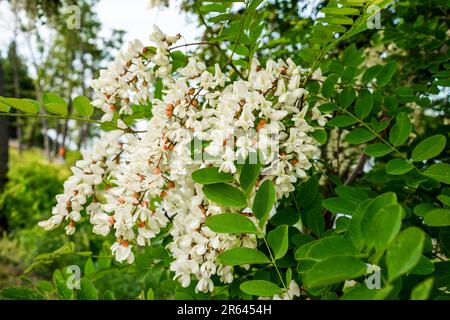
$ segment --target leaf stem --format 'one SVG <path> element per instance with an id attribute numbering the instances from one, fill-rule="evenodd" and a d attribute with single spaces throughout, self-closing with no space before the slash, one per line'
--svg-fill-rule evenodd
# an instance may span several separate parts
<path id="1" fill-rule="evenodd" d="M 257 224 L 257 228 L 258 232 L 262 237 L 265 244 L 269 253 L 270 258 L 273 265 L 275 269 L 282 284 L 284 289 L 287 290 L 287 287 L 281 274 L 276 264 L 276 262 L 266 238 L 259 225 L 260 224 Z"/>
<path id="2" fill-rule="evenodd" d="M 125 132 L 140 133 L 147 132 L 145 131 L 135 131 L 128 127 L 126 128 L 121 128 L 110 123 L 100 121 L 86 118 L 71 116 L 54 115 L 48 114 L 42 114 L 20 113 L 10 113 L 0 112 L 0 116 L 23 117 L 31 117 L 51 119 L 68 119 L 76 121 L 80 121 L 95 124 L 102 125 L 113 129 L 125 131 Z"/>

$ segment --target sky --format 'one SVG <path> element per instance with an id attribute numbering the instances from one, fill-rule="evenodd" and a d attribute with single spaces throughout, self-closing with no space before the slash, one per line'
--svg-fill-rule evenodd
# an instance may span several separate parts
<path id="1" fill-rule="evenodd" d="M 144 44 L 149 42 L 148 38 L 153 29 L 152 27 L 155 23 L 164 33 L 173 34 L 181 33 L 187 42 L 191 42 L 201 34 L 201 30 L 194 21 L 194 19 L 188 17 L 185 13 L 180 11 L 181 0 L 171 0 L 169 9 L 165 7 L 157 8 L 150 8 L 149 4 L 151 0 L 101 0 L 95 10 L 103 26 L 102 35 L 108 35 L 112 29 L 121 29 L 125 31 L 124 44 L 128 41 L 136 38 L 141 40 Z M 13 15 L 6 1 L 0 0 L 0 51 L 4 51 L 11 40 L 13 35 L 14 21 Z M 24 40 L 19 38 L 18 42 L 19 54 L 25 57 L 30 54 Z M 43 36 L 46 37 L 47 31 L 43 30 Z"/>

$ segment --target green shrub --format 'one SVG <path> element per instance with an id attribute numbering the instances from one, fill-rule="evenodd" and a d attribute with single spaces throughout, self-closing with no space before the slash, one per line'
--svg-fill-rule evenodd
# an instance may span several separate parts
<path id="1" fill-rule="evenodd" d="M 69 173 L 69 171 L 66 167 L 46 161 L 38 151 L 28 151 L 19 155 L 16 151 L 12 150 L 8 175 L 8 181 L 3 192 L 0 195 L 0 215 L 5 215 L 9 227 L 9 231 L 13 232 L 23 228 L 31 227 L 48 214 L 55 203 L 55 196 L 63 191 L 62 183 Z"/>

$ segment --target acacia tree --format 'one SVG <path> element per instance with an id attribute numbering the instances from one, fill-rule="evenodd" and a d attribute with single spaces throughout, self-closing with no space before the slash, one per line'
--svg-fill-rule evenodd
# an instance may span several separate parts
<path id="1" fill-rule="evenodd" d="M 92 227 L 93 233 L 107 238 L 100 252 L 79 252 L 72 242 L 52 253 L 37 257 L 32 269 L 70 254 L 88 256 L 80 290 L 68 289 L 63 273 L 56 269 L 52 288 L 28 289 L 27 293 L 35 297 L 95 299 L 99 297 L 94 282 L 107 273 L 126 270 L 138 276 L 143 298 L 241 298 L 266 297 L 281 299 L 448 299 L 450 201 L 446 106 L 449 101 L 441 96 L 448 84 L 448 61 L 447 2 L 435 0 L 437 10 L 426 11 L 426 16 L 411 15 L 409 10 L 423 11 L 424 3 L 412 0 L 406 10 L 401 2 L 352 0 L 319 2 L 317 9 L 298 29 L 300 36 L 281 23 L 264 28 L 278 2 L 248 1 L 192 2 L 206 33 L 199 43 L 182 44 L 180 35 L 168 36 L 155 27 L 150 47 L 135 40 L 93 83 L 95 93 L 92 103 L 83 98 L 74 100 L 74 107 L 81 117 L 69 117 L 100 124 L 105 132 L 89 154 L 77 163 L 49 219 L 39 224 L 48 231 L 64 224 L 69 237 L 79 228 Z M 3 97 L 3 115 L 14 115 L 9 108 L 20 109 L 30 116 L 38 112 L 38 103 Z M 55 118 L 67 114 L 67 104 L 58 97 L 43 103 Z M 422 52 L 415 52 L 416 37 L 403 33 L 414 28 L 427 40 Z M 369 30 L 380 11 L 387 18 L 385 30 Z M 103 262 L 109 255 L 108 246 L 116 261 L 113 267 Z M 3 296 L 13 297 L 19 288 L 2 291 Z M 94 107 L 101 110 L 101 118 L 92 118 Z M 114 297 L 112 286 L 103 297 Z M 433 21 L 428 29 L 425 21 Z"/>

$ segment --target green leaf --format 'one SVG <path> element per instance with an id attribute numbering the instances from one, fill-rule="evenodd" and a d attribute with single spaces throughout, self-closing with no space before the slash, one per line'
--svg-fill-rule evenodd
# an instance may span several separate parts
<path id="1" fill-rule="evenodd" d="M 376 135 L 374 134 L 370 131 L 364 128 L 357 128 L 345 135 L 345 140 L 351 144 L 360 144 L 368 142 L 376 138 Z"/>
<path id="2" fill-rule="evenodd" d="M 47 92 L 44 95 L 42 98 L 42 102 L 45 104 L 53 103 L 62 105 L 63 106 L 67 108 L 67 103 L 63 98 L 56 94 Z"/>
<path id="3" fill-rule="evenodd" d="M 81 300 L 98 300 L 98 296 L 97 291 L 92 281 L 86 278 L 82 278 L 80 281 L 81 289 L 77 297 Z"/>
<path id="4" fill-rule="evenodd" d="M 348 231 L 345 235 L 345 239 L 349 239 L 354 247 L 358 249 L 359 251 L 362 250 L 366 243 L 366 238 L 362 230 L 361 222 L 368 208 L 372 203 L 374 199 L 368 199 L 361 203 L 356 209 L 351 218 L 349 228 L 348 226 Z"/>
<path id="5" fill-rule="evenodd" d="M 327 142 L 328 136 L 327 131 L 322 129 L 315 128 L 315 130 L 309 134 L 320 144 L 323 145 Z"/>
<path id="6" fill-rule="evenodd" d="M 334 197 L 332 198 L 324 199 L 322 203 L 325 208 L 334 213 L 352 214 L 355 210 L 357 206 L 357 205 L 354 201 L 350 201 L 350 200 L 338 197 Z"/>
<path id="7" fill-rule="evenodd" d="M 234 265 L 251 264 L 265 264 L 270 263 L 270 259 L 263 253 L 255 249 L 244 247 L 238 247 L 222 252 L 217 258 L 217 262 L 220 264 L 234 266 Z"/>
<path id="8" fill-rule="evenodd" d="M 50 281 L 45 280 L 41 280 L 36 283 L 36 287 L 42 292 L 51 292 L 55 290 L 54 286 L 53 285 Z"/>
<path id="9" fill-rule="evenodd" d="M 401 145 L 401 144 L 405 143 L 409 136 L 411 132 L 412 128 L 412 126 L 407 114 L 404 112 L 402 112 L 397 115 L 395 124 L 390 131 L 389 136 L 389 141 L 395 146 Z"/>
<path id="10" fill-rule="evenodd" d="M 279 209 L 278 207 L 276 214 L 270 219 L 270 223 L 275 226 L 279 226 L 285 224 L 291 226 L 291 225 L 295 225 L 299 220 L 300 216 L 298 212 L 293 208 L 291 207 L 286 207 L 288 208 Z"/>
<path id="11" fill-rule="evenodd" d="M 67 107 L 64 106 L 64 105 L 56 103 L 48 103 L 44 105 L 46 110 L 49 112 L 49 113 L 58 115 L 67 116 L 68 112 Z"/>
<path id="12" fill-rule="evenodd" d="M 359 251 L 355 249 L 355 248 L 349 240 L 335 236 L 329 236 L 306 244 L 299 248 L 295 253 L 295 260 L 309 260 L 320 261 L 328 258 L 332 256 L 355 256 L 359 255 Z"/>
<path id="13" fill-rule="evenodd" d="M 414 207 L 413 211 L 415 215 L 424 217 L 427 214 L 431 211 L 435 209 L 436 209 L 440 208 L 430 203 L 421 203 Z"/>
<path id="14" fill-rule="evenodd" d="M 1 296 L 6 299 L 17 300 L 45 300 L 45 296 L 38 292 L 38 291 L 25 287 L 17 286 L 13 286 L 15 287 L 10 287 L 2 289 L 0 292 L 0 296 Z"/>
<path id="15" fill-rule="evenodd" d="M 448 209 L 436 209 L 427 213 L 424 218 L 424 222 L 429 226 L 436 227 L 450 226 L 450 210 Z"/>
<path id="16" fill-rule="evenodd" d="M 213 231 L 219 233 L 225 233 L 248 234 L 257 233 L 257 230 L 254 224 L 250 219 L 243 215 L 236 213 L 224 213 L 222 214 L 214 215 L 207 218 L 205 222 L 207 227 Z"/>
<path id="17" fill-rule="evenodd" d="M 419 275 L 428 275 L 434 272 L 435 268 L 433 262 L 423 255 L 421 255 L 421 256 L 418 263 L 409 271 L 410 274 Z"/>
<path id="18" fill-rule="evenodd" d="M 416 162 L 419 161 L 424 161 L 430 159 L 439 155 L 444 149 L 446 145 L 446 139 L 444 135 L 440 134 L 428 138 L 422 141 L 413 149 L 412 154 L 412 160 Z"/>
<path id="19" fill-rule="evenodd" d="M 316 20 L 323 22 L 325 22 L 329 24 L 346 25 L 351 25 L 353 24 L 353 20 L 351 18 L 344 16 L 328 16 L 324 18 L 319 18 Z"/>
<path id="20" fill-rule="evenodd" d="M 313 48 L 305 47 L 307 48 L 303 48 L 299 53 L 299 56 L 306 62 L 310 64 L 311 64 L 315 61 L 318 56 L 320 52 L 319 50 Z"/>
<path id="21" fill-rule="evenodd" d="M 62 272 L 58 269 L 54 271 L 53 276 L 53 282 L 60 300 L 69 300 L 73 298 L 73 290 L 68 288 L 66 279 L 63 276 Z"/>
<path id="22" fill-rule="evenodd" d="M 366 70 L 363 75 L 362 80 L 363 83 L 366 84 L 375 78 L 377 78 L 381 71 L 383 67 L 380 65 L 374 65 Z"/>
<path id="23" fill-rule="evenodd" d="M 88 276 L 95 273 L 96 271 L 95 265 L 94 264 L 91 258 L 89 258 L 86 262 L 84 266 L 84 273 L 87 277 Z"/>
<path id="24" fill-rule="evenodd" d="M 388 146 L 383 143 L 374 143 L 376 144 L 371 144 L 366 147 L 365 152 L 368 155 L 374 157 L 381 157 L 388 154 L 392 152 L 393 150 L 392 148 Z"/>
<path id="25" fill-rule="evenodd" d="M 268 233 L 267 240 L 269 245 L 273 250 L 275 257 L 275 259 L 281 259 L 286 253 L 288 249 L 289 240 L 288 237 L 288 226 L 286 225 L 282 225 Z"/>
<path id="26" fill-rule="evenodd" d="M 323 7 L 322 12 L 326 14 L 339 15 L 359 15 L 360 13 L 358 9 L 354 8 L 350 8 L 346 7 L 338 8 L 334 7 L 336 8 L 324 8 Z"/>
<path id="27" fill-rule="evenodd" d="M 249 156 L 246 161 L 243 165 L 240 174 L 239 180 L 241 188 L 248 194 L 253 188 L 260 174 L 261 169 L 262 165 L 258 158 L 255 154 L 254 157 Z M 253 159 L 255 161 L 249 161 Z"/>
<path id="28" fill-rule="evenodd" d="M 2 97 L 1 102 L 8 105 L 9 106 L 24 112 L 27 113 L 33 114 L 37 114 L 39 110 L 39 106 L 31 102 L 26 100 L 27 99 L 7 98 L 3 98 Z"/>
<path id="29" fill-rule="evenodd" d="M 356 94 L 353 88 L 351 87 L 345 87 L 339 95 L 338 100 L 340 106 L 344 108 L 344 109 L 349 107 L 353 102 L 355 100 Z"/>
<path id="30" fill-rule="evenodd" d="M 304 284 L 309 289 L 317 287 L 325 286 L 341 282 L 347 280 L 357 278 L 364 275 L 367 267 L 364 262 L 354 257 L 348 256 L 334 256 L 319 262 L 315 264 L 313 268 L 308 272 L 304 278 Z"/>
<path id="31" fill-rule="evenodd" d="M 110 290 L 106 290 L 108 291 L 105 291 L 103 295 L 102 300 L 108 300 L 110 301 L 115 300 L 114 294 Z"/>
<path id="32" fill-rule="evenodd" d="M 333 95 L 335 90 L 335 86 L 339 77 L 337 74 L 330 74 L 324 82 L 322 86 L 322 94 L 325 98 L 329 98 Z"/>
<path id="33" fill-rule="evenodd" d="M 371 224 L 369 227 L 369 232 L 368 234 L 370 237 L 369 241 L 374 243 L 376 249 L 381 250 L 383 249 L 392 242 L 400 230 L 401 226 L 402 219 L 404 215 L 403 209 L 399 204 L 395 204 L 380 208 L 374 216 Z"/>
<path id="34" fill-rule="evenodd" d="M 365 89 L 363 90 L 362 90 L 357 99 L 354 107 L 355 113 L 358 118 L 363 119 L 367 117 L 370 113 L 373 107 L 373 99 L 372 95 L 369 90 Z"/>
<path id="35" fill-rule="evenodd" d="M 341 298 L 341 300 L 382 300 L 386 298 L 394 287 L 390 285 L 380 289 L 369 289 L 366 285 L 362 284 L 349 289 L 344 294 Z"/>
<path id="36" fill-rule="evenodd" d="M 397 65 L 396 61 L 391 61 L 382 67 L 377 77 L 377 84 L 379 87 L 383 87 L 387 85 L 391 80 L 397 69 Z"/>
<path id="37" fill-rule="evenodd" d="M 239 14 L 227 13 L 223 14 L 220 14 L 216 16 L 209 19 L 210 22 L 215 23 L 221 22 L 224 21 L 238 20 L 242 18 L 243 17 Z"/>
<path id="38" fill-rule="evenodd" d="M 8 113 L 10 111 L 11 107 L 7 104 L 2 102 L 3 97 L 0 97 L 0 112 Z"/>
<path id="39" fill-rule="evenodd" d="M 211 201 L 215 203 L 226 207 L 241 208 L 247 206 L 247 200 L 245 195 L 238 189 L 227 184 L 223 183 L 204 185 L 202 190 L 206 198 Z"/>
<path id="40" fill-rule="evenodd" d="M 347 115 L 338 115 L 327 122 L 327 125 L 331 127 L 344 127 L 352 125 L 358 122 L 358 120 L 351 116 Z"/>
<path id="41" fill-rule="evenodd" d="M 164 87 L 163 83 L 162 78 L 157 78 L 156 80 L 155 87 L 154 98 L 157 99 L 162 99 L 162 91 Z"/>
<path id="42" fill-rule="evenodd" d="M 324 113 L 328 113 L 339 110 L 339 107 L 334 103 L 326 103 L 324 104 L 323 104 L 318 107 L 321 112 Z"/>
<path id="43" fill-rule="evenodd" d="M 184 67 L 187 63 L 188 60 L 185 55 L 182 51 L 176 50 L 178 51 L 175 51 L 171 52 L 172 64 L 172 72 L 180 68 Z"/>
<path id="44" fill-rule="evenodd" d="M 369 233 L 369 229 L 378 210 L 392 204 L 397 204 L 397 195 L 393 192 L 388 192 L 378 196 L 370 203 L 365 212 L 361 220 L 361 229 L 366 238 L 370 238 Z"/>
<path id="45" fill-rule="evenodd" d="M 448 206 L 450 206 L 450 196 L 449 196 L 442 194 L 440 196 L 439 194 L 436 198 L 445 205 Z"/>
<path id="46" fill-rule="evenodd" d="M 369 197 L 364 189 L 356 187 L 350 187 L 345 185 L 341 185 L 335 188 L 336 193 L 339 197 L 344 198 L 350 200 L 359 204 L 360 203 L 368 199 Z"/>
<path id="47" fill-rule="evenodd" d="M 269 214 L 273 207 L 276 199 L 276 193 L 275 188 L 271 180 L 265 180 L 261 185 L 258 190 L 255 196 L 252 208 L 253 212 L 258 219 L 259 220 L 263 220 Z"/>
<path id="48" fill-rule="evenodd" d="M 149 288 L 146 294 L 146 300 L 154 300 L 155 296 L 154 298 L 154 292 L 152 288 Z"/>
<path id="49" fill-rule="evenodd" d="M 407 161 L 402 159 L 392 159 L 387 163 L 386 168 L 386 172 L 391 175 L 402 175 L 410 171 L 414 168 L 414 165 Z"/>
<path id="50" fill-rule="evenodd" d="M 199 169 L 193 172 L 192 175 L 192 179 L 197 183 L 205 185 L 214 184 L 225 182 L 233 182 L 233 178 L 232 174 L 224 172 L 220 172 L 218 167 L 207 167 L 205 168 Z"/>
<path id="51" fill-rule="evenodd" d="M 248 295 L 263 296 L 270 297 L 283 292 L 283 290 L 275 284 L 271 282 L 263 280 L 250 280 L 252 281 L 247 281 L 243 283 L 240 285 L 240 289 L 245 293 L 250 294 Z"/>
<path id="52" fill-rule="evenodd" d="M 428 299 L 432 289 L 433 288 L 434 280 L 433 278 L 429 278 L 425 280 L 416 285 L 411 292 L 410 300 L 426 300 Z"/>
<path id="53" fill-rule="evenodd" d="M 223 13 L 226 12 L 226 8 L 224 5 L 220 4 L 208 4 L 206 5 L 202 5 L 200 8 L 201 11 L 206 13 L 213 12 L 219 12 Z"/>
<path id="54" fill-rule="evenodd" d="M 78 114 L 82 116 L 89 117 L 89 118 L 93 115 L 94 111 L 94 107 L 92 106 L 91 102 L 88 97 L 82 96 L 78 96 L 73 100 L 73 104 L 74 108 L 77 113 Z"/>
<path id="55" fill-rule="evenodd" d="M 312 175 L 307 181 L 302 183 L 297 189 L 294 196 L 296 197 L 298 205 L 301 207 L 299 208 L 304 208 L 309 206 L 313 203 L 316 198 L 317 194 L 319 190 L 319 179 L 317 175 Z"/>
<path id="56" fill-rule="evenodd" d="M 438 181 L 446 184 L 450 184 L 450 165 L 446 163 L 436 163 L 427 168 L 423 173 L 423 175 L 434 179 Z"/>
<path id="57" fill-rule="evenodd" d="M 400 276 L 408 272 L 419 262 L 423 249 L 425 238 L 423 231 L 416 227 L 409 227 L 403 231 L 397 236 L 392 244 L 387 251 L 385 259 L 388 270 L 388 280 L 391 282 Z"/>
<path id="58" fill-rule="evenodd" d="M 305 209 L 304 213 L 306 216 L 305 226 L 309 229 L 310 229 L 312 233 L 320 237 L 325 228 L 325 222 L 322 213 L 322 207 L 320 204 L 322 200 L 322 199 L 319 195 L 317 198 L 318 205 L 314 205 Z"/>

